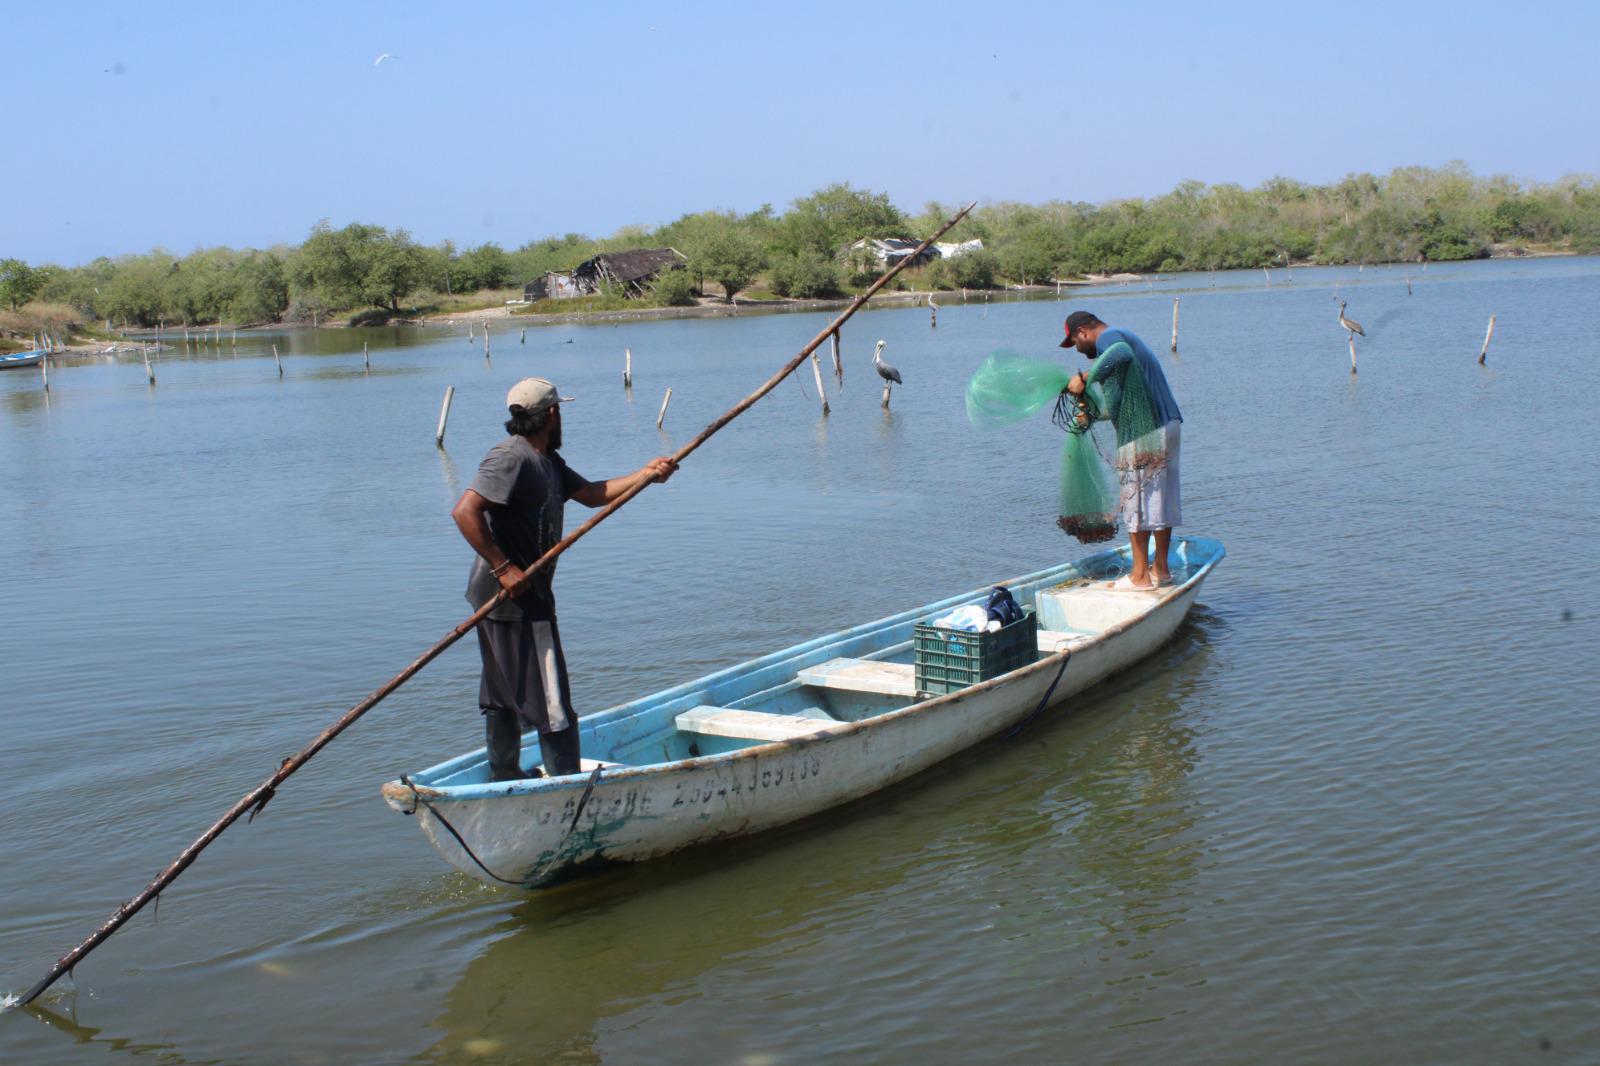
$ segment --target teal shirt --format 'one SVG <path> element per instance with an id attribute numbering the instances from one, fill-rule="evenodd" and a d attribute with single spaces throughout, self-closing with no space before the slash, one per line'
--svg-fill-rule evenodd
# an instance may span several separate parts
<path id="1" fill-rule="evenodd" d="M 1131 361 L 1136 365 L 1128 370 L 1141 374 L 1159 424 L 1183 421 L 1179 408 L 1172 394 L 1158 359 L 1141 338 L 1131 332 L 1117 328 L 1106 328 L 1096 341 L 1097 354 L 1088 376 L 1091 382 L 1099 381 L 1122 371 L 1125 365 Z"/>

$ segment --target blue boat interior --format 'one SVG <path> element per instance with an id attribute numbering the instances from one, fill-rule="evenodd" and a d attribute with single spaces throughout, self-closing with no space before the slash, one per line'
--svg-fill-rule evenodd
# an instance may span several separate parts
<path id="1" fill-rule="evenodd" d="M 580 719 L 583 767 L 639 767 L 723 754 L 758 745 L 810 735 L 918 703 L 914 680 L 913 637 L 916 624 L 931 622 L 964 605 L 985 603 L 991 586 L 808 642 Z M 1109 590 L 1105 584 L 1130 570 L 1129 549 L 1125 546 L 1005 582 L 1019 604 L 1035 613 L 1039 634 L 1039 658 L 1086 641 L 1148 609 L 1152 594 Z M 414 782 L 466 800 L 488 783 L 486 755 L 481 748 L 411 776 Z M 1224 554 L 1220 541 L 1175 536 L 1170 559 L 1175 584 L 1198 580 Z M 516 790 L 555 786 L 574 779 L 533 778 L 514 784 Z M 538 744 L 524 744 L 525 769 L 538 764 Z M 495 793 L 504 793 L 507 783 L 496 783 Z"/>

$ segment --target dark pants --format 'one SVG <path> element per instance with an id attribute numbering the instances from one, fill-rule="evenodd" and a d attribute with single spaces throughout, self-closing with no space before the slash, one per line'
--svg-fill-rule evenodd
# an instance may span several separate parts
<path id="1" fill-rule="evenodd" d="M 519 780 L 530 776 L 521 770 L 522 731 L 516 712 L 502 708 L 483 708 L 487 749 L 491 781 Z M 564 729 L 553 733 L 538 733 L 542 761 L 546 773 L 552 777 L 580 772 L 580 741 L 576 719 Z"/>
<path id="2" fill-rule="evenodd" d="M 520 768 L 521 739 L 525 729 L 538 732 L 545 772 L 553 777 L 580 772 L 579 736 L 558 630 L 554 621 L 483 621 L 477 629 L 483 666 L 479 704 L 484 716 L 491 780 L 511 780 L 526 777 Z"/>

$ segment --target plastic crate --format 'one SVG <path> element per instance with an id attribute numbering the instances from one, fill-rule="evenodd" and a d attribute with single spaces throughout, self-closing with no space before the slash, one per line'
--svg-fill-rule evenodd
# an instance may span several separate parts
<path id="1" fill-rule="evenodd" d="M 932 624 L 918 623 L 914 630 L 914 677 L 918 699 L 954 692 L 1038 661 L 1037 618 L 1032 609 L 1026 609 L 1023 618 L 994 632 L 974 632 L 941 628 Z"/>

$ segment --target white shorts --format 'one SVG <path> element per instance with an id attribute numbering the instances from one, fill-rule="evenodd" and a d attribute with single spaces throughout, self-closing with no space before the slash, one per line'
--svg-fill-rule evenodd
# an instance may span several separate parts
<path id="1" fill-rule="evenodd" d="M 1135 446 L 1130 444 L 1119 447 L 1117 455 L 1117 467 L 1121 484 L 1119 514 L 1126 531 L 1132 533 L 1161 529 L 1170 529 L 1181 524 L 1181 511 L 1179 481 L 1180 421 L 1166 423 L 1162 430 L 1166 461 L 1155 469 L 1140 468 L 1135 461 Z"/>

